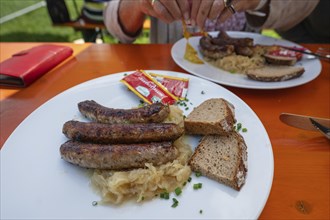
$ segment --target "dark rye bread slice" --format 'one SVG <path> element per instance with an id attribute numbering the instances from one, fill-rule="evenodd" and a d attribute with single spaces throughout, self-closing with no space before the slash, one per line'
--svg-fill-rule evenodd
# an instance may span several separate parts
<path id="1" fill-rule="evenodd" d="M 195 150 L 194 153 L 189 161 L 189 165 L 194 172 L 200 172 L 202 175 L 231 187 L 234 189 L 239 191 L 244 184 L 247 172 L 247 147 L 244 140 L 242 136 L 236 132 L 232 132 L 226 135 L 212 135 L 204 136 L 199 144 Z"/>
<path id="2" fill-rule="evenodd" d="M 303 67 L 299 66 L 286 66 L 278 65 L 280 66 L 272 65 L 268 65 L 261 68 L 248 70 L 246 74 L 248 77 L 254 80 L 268 82 L 272 82 L 283 81 L 287 80 L 301 76 L 304 72 L 305 70 Z"/>
<path id="3" fill-rule="evenodd" d="M 276 56 L 274 55 L 269 54 L 265 54 L 264 56 L 267 62 L 271 64 L 278 65 L 286 65 L 291 66 L 295 65 L 296 61 L 297 63 L 297 58 L 293 57 Z"/>
<path id="4" fill-rule="evenodd" d="M 195 108 L 193 110 L 187 117 L 184 122 L 185 130 L 186 134 L 206 135 L 211 134 L 225 134 L 229 132 L 233 131 L 233 127 L 235 122 L 234 111 L 234 106 L 230 103 L 224 99 L 220 98 L 213 98 L 205 101 Z"/>

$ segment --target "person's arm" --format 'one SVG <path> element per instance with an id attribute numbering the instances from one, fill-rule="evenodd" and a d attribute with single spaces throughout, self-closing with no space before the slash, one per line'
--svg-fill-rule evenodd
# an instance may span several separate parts
<path id="1" fill-rule="evenodd" d="M 122 43 L 131 43 L 136 40 L 137 37 L 142 29 L 145 17 L 144 13 L 140 11 L 137 5 L 138 1 L 127 1 L 113 0 L 108 3 L 105 9 L 103 14 L 104 18 L 104 23 L 106 27 L 110 34 L 116 38 Z"/>
<path id="2" fill-rule="evenodd" d="M 298 0 L 300 1 L 294 0 L 268 0 L 264 7 L 257 11 L 264 12 L 267 16 L 258 16 L 246 13 L 247 20 L 249 24 L 253 27 L 260 28 L 273 28 L 284 31 L 289 29 L 296 25 L 306 18 L 315 8 L 319 2 L 319 0 Z"/>
<path id="3" fill-rule="evenodd" d="M 121 26 L 123 30 L 128 36 L 135 37 L 141 32 L 145 18 L 145 14 L 138 9 L 138 1 L 134 0 L 136 1 L 120 1 L 118 11 L 119 23 Z"/>

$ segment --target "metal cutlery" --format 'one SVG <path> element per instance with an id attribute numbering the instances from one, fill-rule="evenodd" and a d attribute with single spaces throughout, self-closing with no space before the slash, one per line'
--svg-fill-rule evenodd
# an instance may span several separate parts
<path id="1" fill-rule="evenodd" d="M 300 115 L 288 113 L 282 113 L 279 118 L 284 123 L 290 126 L 295 127 L 301 129 L 313 131 L 318 131 L 325 135 L 328 139 L 330 135 L 329 126 L 330 128 L 330 119 L 313 117 L 309 116 Z"/>
<path id="2" fill-rule="evenodd" d="M 322 47 L 318 48 L 316 52 L 312 52 L 307 50 L 304 48 L 291 47 L 283 46 L 279 46 L 285 49 L 301 53 L 309 55 L 320 58 L 321 59 L 328 61 L 330 61 L 330 49 L 328 48 L 324 48 Z"/>
<path id="3" fill-rule="evenodd" d="M 329 139 L 330 139 L 330 128 L 325 126 L 324 126 L 311 118 L 310 119 L 311 123 L 326 137 Z"/>

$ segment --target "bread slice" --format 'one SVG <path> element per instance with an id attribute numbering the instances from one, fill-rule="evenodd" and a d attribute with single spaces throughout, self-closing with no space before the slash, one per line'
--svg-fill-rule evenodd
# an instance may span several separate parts
<path id="1" fill-rule="evenodd" d="M 268 65 L 261 68 L 257 69 L 248 70 L 246 74 L 250 78 L 254 80 L 268 82 L 272 82 L 283 81 L 298 77 L 300 76 L 304 73 L 305 69 L 303 67 L 299 66 L 284 66 Z"/>
<path id="2" fill-rule="evenodd" d="M 247 147 L 244 140 L 242 136 L 236 132 L 232 132 L 224 136 L 216 135 L 212 135 L 204 136 L 199 144 L 195 150 L 192 156 L 189 161 L 189 164 L 192 170 L 196 172 L 200 172 L 202 175 L 231 187 L 234 189 L 239 191 L 244 184 L 247 172 Z"/>
<path id="3" fill-rule="evenodd" d="M 186 134 L 191 134 L 204 135 L 215 134 L 225 134 L 229 132 L 233 131 L 233 127 L 235 122 L 234 111 L 234 106 L 230 103 L 224 99 L 220 98 L 213 98 L 205 101 L 195 108 L 193 110 L 187 117 L 184 122 Z"/>
<path id="4" fill-rule="evenodd" d="M 264 56 L 267 62 L 268 62 L 275 65 L 286 65 L 291 66 L 295 65 L 296 61 L 297 63 L 297 58 L 293 57 L 276 56 L 274 55 L 269 54 L 265 54 Z"/>

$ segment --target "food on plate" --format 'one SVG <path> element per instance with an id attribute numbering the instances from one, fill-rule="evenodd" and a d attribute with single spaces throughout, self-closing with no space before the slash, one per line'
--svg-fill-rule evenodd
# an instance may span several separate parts
<path id="1" fill-rule="evenodd" d="M 287 66 L 292 66 L 296 64 L 297 60 L 301 59 L 302 55 L 301 53 L 292 51 L 277 45 L 254 45 L 252 38 L 232 38 L 224 31 L 220 31 L 216 38 L 209 35 L 202 37 L 200 40 L 199 48 L 206 61 L 214 66 L 229 72 L 247 74 L 247 72 L 252 71 L 272 65 L 278 65 L 281 69 L 290 68 Z M 262 78 L 254 77 L 253 80 L 270 81 L 277 78 L 270 75 L 268 80 L 263 80 Z M 280 80 L 287 80 L 293 77 L 285 77 Z"/>
<path id="2" fill-rule="evenodd" d="M 139 108 L 127 109 L 118 109 L 110 108 L 103 106 L 92 100 L 88 100 L 78 103 L 78 108 L 82 115 L 89 119 L 93 121 L 104 123 L 142 123 L 161 122 L 168 116 L 170 111 L 169 106 L 161 103 L 156 103 Z"/>
<path id="3" fill-rule="evenodd" d="M 187 42 L 185 51 L 184 55 L 184 59 L 185 59 L 193 63 L 197 64 L 201 64 L 205 63 L 198 57 L 198 52 L 193 48 L 189 42 Z"/>
<path id="4" fill-rule="evenodd" d="M 199 172 L 204 176 L 208 177 L 219 182 L 229 186 L 236 190 L 240 190 L 244 184 L 246 176 L 247 170 L 247 147 L 244 140 L 242 136 L 236 132 L 232 132 L 225 135 L 210 135 L 204 136 L 195 150 L 190 160 L 189 161 L 192 171 Z"/>
<path id="5" fill-rule="evenodd" d="M 250 70 L 247 72 L 247 76 L 252 79 L 260 81 L 270 82 L 283 81 L 301 76 L 304 72 L 305 71 L 303 67 L 299 66 L 281 66 L 269 65 L 258 69 Z"/>
<path id="6" fill-rule="evenodd" d="M 278 65 L 285 65 L 292 66 L 296 63 L 297 59 L 295 57 L 291 57 L 277 56 L 270 54 L 265 54 L 264 56 L 266 61 L 271 64 Z"/>
<path id="7" fill-rule="evenodd" d="M 103 203 L 120 204 L 126 201 L 133 199 L 139 202 L 146 201 L 154 198 L 162 193 L 167 192 L 169 193 L 174 191 L 178 187 L 182 188 L 187 181 L 191 174 L 191 170 L 187 163 L 192 153 L 190 148 L 181 137 L 178 140 L 174 142 L 174 146 L 178 149 L 179 155 L 174 161 L 158 166 L 156 166 L 150 163 L 146 163 L 146 168 L 142 168 L 125 171 L 95 170 L 92 176 L 91 183 L 93 187 L 100 195 Z"/>
<path id="8" fill-rule="evenodd" d="M 92 186 L 100 195 L 103 203 L 119 204 L 134 198 L 138 202 L 154 198 L 156 195 L 165 191 L 171 192 L 178 187 L 182 187 L 189 177 L 191 173 L 191 169 L 188 165 L 188 160 L 192 154 L 191 147 L 185 143 L 181 135 L 183 134 L 183 112 L 176 106 L 166 106 L 166 118 L 162 118 L 162 122 L 149 124 L 152 114 L 159 114 L 159 107 L 165 106 L 159 103 L 144 107 L 141 108 L 145 110 L 131 109 L 136 115 L 127 109 L 112 109 L 111 112 L 115 112 L 116 120 L 106 120 L 107 123 L 116 123 L 114 124 L 102 124 L 98 122 L 80 122 L 72 121 L 68 122 L 64 125 L 64 129 L 69 138 L 77 139 L 79 140 L 69 140 L 60 146 L 60 151 L 61 157 L 66 161 L 79 166 L 94 169 L 91 179 Z M 101 138 L 107 139 L 107 134 L 116 138 L 118 137 L 116 144 L 106 144 L 96 143 Z M 160 137 L 157 141 L 143 143 L 142 137 L 153 138 L 152 135 Z M 130 124 L 132 118 L 146 116 L 145 120 L 140 120 L 141 124 Z M 87 136 L 91 135 L 87 142 L 81 142 L 79 131 Z M 109 126 L 114 128 L 114 134 L 105 132 L 103 128 L 108 128 Z M 136 135 L 134 143 L 126 143 L 132 141 L 131 135 Z M 169 135 L 164 139 L 171 139 L 171 141 L 161 141 L 165 138 L 160 135 L 164 136 Z M 93 119 L 98 117 L 93 109 Z M 77 128 L 79 130 L 78 134 L 75 133 Z M 104 123 L 104 117 L 100 120 Z M 92 111 L 87 108 L 88 113 Z M 126 116 L 127 112 L 131 112 Z M 113 115 L 109 118 L 113 119 Z M 159 119 L 159 115 L 155 118 Z M 178 133 L 174 134 L 176 130 Z"/>
<path id="9" fill-rule="evenodd" d="M 221 98 L 213 98 L 205 101 L 195 108 L 193 110 L 186 118 L 184 121 L 184 124 L 186 133 L 191 134 L 205 135 L 210 134 L 226 134 L 229 132 L 233 131 L 233 127 L 235 122 L 234 106 L 226 100 Z"/>
<path id="10" fill-rule="evenodd" d="M 104 144 L 86 143 L 70 140 L 61 145 L 60 149 L 61 157 L 66 161 L 79 166 L 87 168 L 105 169 L 118 170 L 138 168 L 144 168 L 146 163 L 151 163 L 156 166 L 173 161 L 178 155 L 178 150 L 174 147 L 172 142 L 154 142 L 139 144 Z"/>
<path id="11" fill-rule="evenodd" d="M 62 130 L 65 135 L 70 139 L 78 141 L 87 142 L 109 144 L 114 144 L 119 143 L 124 144 L 137 143 L 141 143 L 167 141 L 173 141 L 177 139 L 184 134 L 184 129 L 182 126 L 172 123 L 149 123 L 127 124 L 106 124 L 94 122 L 86 122 L 74 121 L 72 120 L 65 123 Z"/>
<path id="12" fill-rule="evenodd" d="M 246 56 L 252 56 L 253 54 L 253 48 L 252 50 L 253 43 L 253 39 L 251 38 L 232 38 L 224 31 L 220 31 L 217 37 L 213 38 L 213 37 L 209 35 L 205 36 L 200 39 L 200 50 L 203 55 L 208 58 L 215 59 L 223 58 L 223 57 L 234 54 Z"/>
<path id="13" fill-rule="evenodd" d="M 179 98 L 175 96 L 165 87 L 149 74 L 142 70 L 138 70 L 133 73 L 128 75 L 127 75 L 121 80 L 120 81 L 126 85 L 131 91 L 139 97 L 145 102 L 149 104 L 160 102 L 164 104 L 174 104 L 178 99 Z"/>
<path id="14" fill-rule="evenodd" d="M 204 62 L 198 57 L 198 53 L 192 46 L 189 42 L 189 39 L 192 35 L 193 34 L 188 31 L 188 27 L 185 21 L 182 21 L 183 33 L 184 38 L 186 38 L 186 46 L 184 55 L 184 59 L 185 59 L 193 63 L 198 64 L 203 64 Z M 203 31 L 200 32 L 196 34 L 204 35 L 208 34 Z"/>

